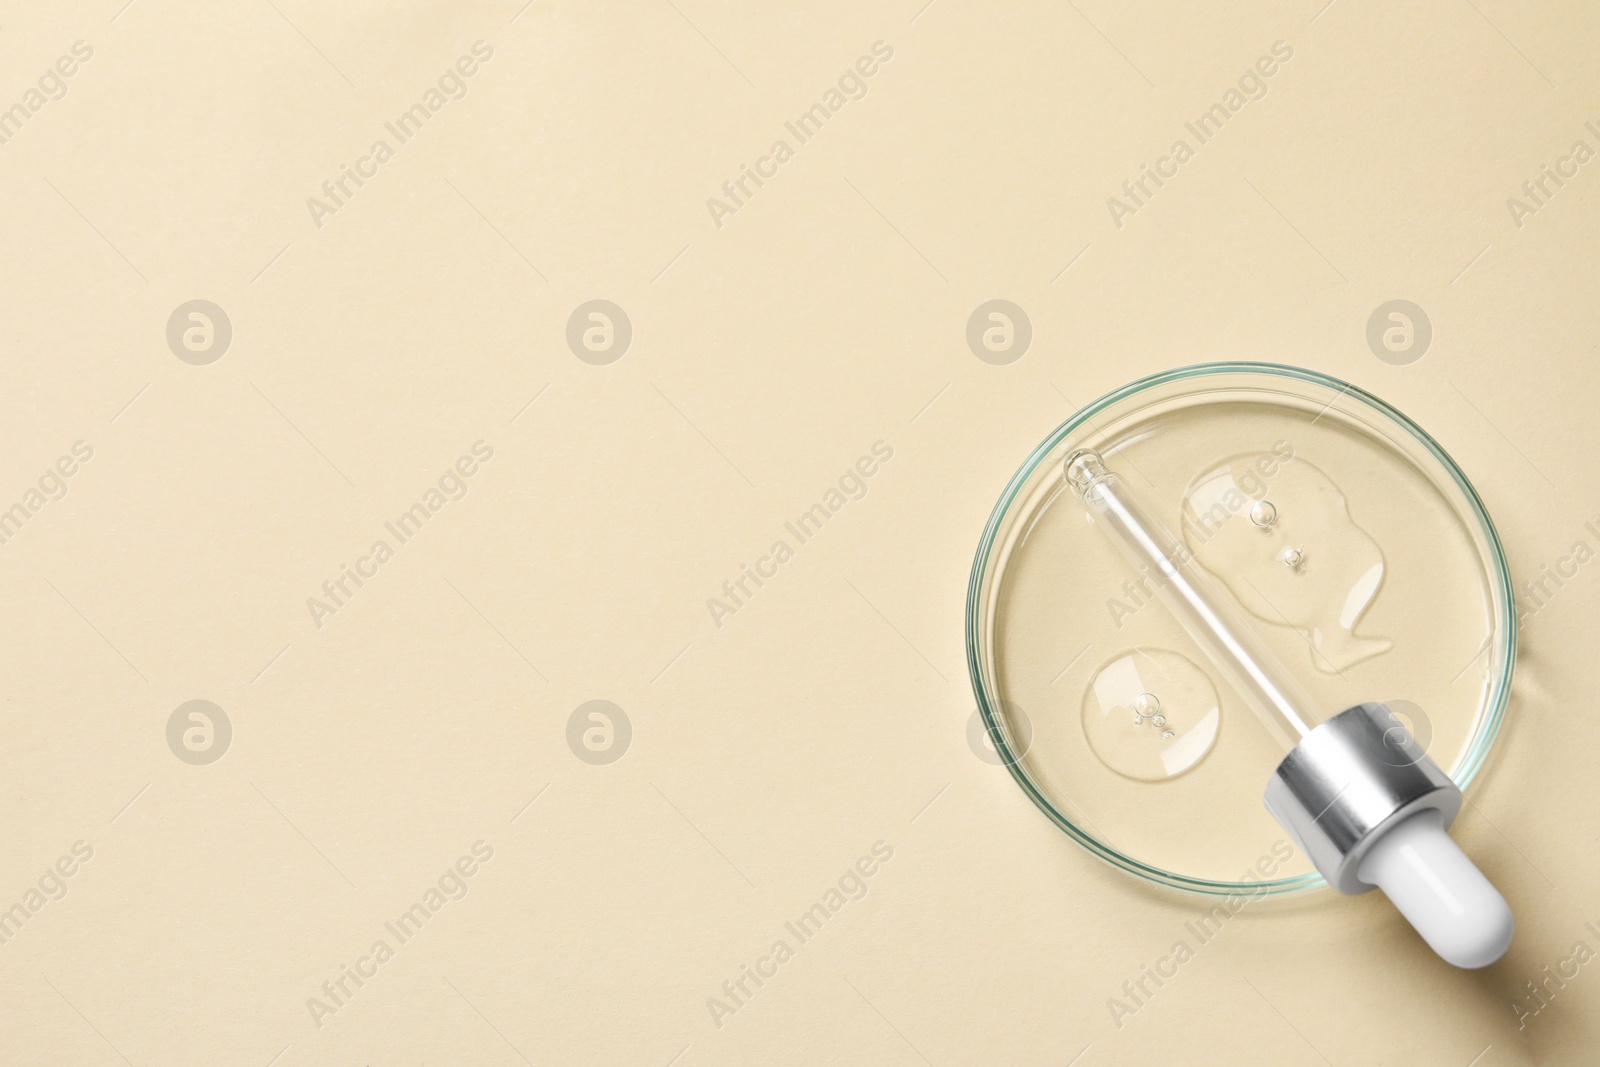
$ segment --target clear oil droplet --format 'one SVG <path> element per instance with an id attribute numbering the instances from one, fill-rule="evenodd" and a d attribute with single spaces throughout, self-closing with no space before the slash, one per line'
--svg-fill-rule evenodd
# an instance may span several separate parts
<path id="1" fill-rule="evenodd" d="M 1221 719 L 1217 693 L 1208 676 L 1190 660 L 1171 650 L 1141 647 L 1114 657 L 1100 668 L 1085 691 L 1081 723 L 1092 751 L 1110 769 L 1128 779 L 1155 782 L 1178 776 L 1199 763 L 1214 745 Z"/>
<path id="2" fill-rule="evenodd" d="M 1270 626 L 1291 626 L 1307 640 L 1312 664 L 1325 673 L 1338 673 L 1393 647 L 1387 637 L 1359 635 L 1355 630 L 1382 588 L 1387 567 L 1377 541 L 1354 520 L 1345 494 L 1325 472 L 1287 448 L 1237 455 L 1208 466 L 1187 488 L 1183 505 L 1185 539 L 1198 562 L 1218 578 L 1249 612 Z"/>

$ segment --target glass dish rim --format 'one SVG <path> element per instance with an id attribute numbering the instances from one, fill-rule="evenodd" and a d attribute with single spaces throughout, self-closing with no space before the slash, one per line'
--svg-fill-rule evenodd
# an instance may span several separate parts
<path id="1" fill-rule="evenodd" d="M 1316 384 L 1353 397 L 1386 416 L 1416 439 L 1444 468 L 1464 496 L 1488 546 L 1492 582 L 1500 591 L 1499 627 L 1505 652 L 1505 667 L 1495 679 L 1487 704 L 1487 713 L 1452 779 L 1464 790 L 1480 770 L 1500 730 L 1508 707 L 1517 655 L 1517 614 L 1510 570 L 1499 535 L 1477 491 L 1453 459 L 1434 438 L 1393 405 L 1349 382 L 1308 368 L 1262 361 L 1216 361 L 1182 366 L 1148 375 L 1108 392 L 1068 417 L 1032 451 L 1005 487 L 983 530 L 969 578 L 965 612 L 965 642 L 970 680 L 986 730 L 1002 762 L 1027 796 L 1065 833 L 1092 854 L 1118 868 L 1159 885 L 1217 896 L 1279 894 L 1326 886 L 1325 880 L 1315 872 L 1284 878 L 1237 882 L 1193 877 L 1162 869 L 1124 854 L 1078 826 L 1043 795 L 1023 771 L 998 723 L 983 677 L 979 639 L 979 605 L 984 571 L 998 532 L 1021 488 L 1061 441 L 1114 403 L 1155 387 L 1194 378 L 1233 373 L 1266 374 Z"/>

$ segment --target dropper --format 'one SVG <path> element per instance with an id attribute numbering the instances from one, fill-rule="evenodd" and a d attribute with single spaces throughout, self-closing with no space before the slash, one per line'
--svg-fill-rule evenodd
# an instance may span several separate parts
<path id="1" fill-rule="evenodd" d="M 1510 945 L 1515 923 L 1505 899 L 1445 832 L 1464 802 L 1460 791 L 1383 703 L 1358 703 L 1325 721 L 1299 682 L 1267 648 L 1227 595 L 1197 565 L 1187 545 L 1146 509 L 1096 452 L 1080 449 L 1065 460 L 1065 480 L 1081 496 L 1097 524 L 1156 589 L 1157 596 L 1288 753 L 1268 781 L 1264 802 L 1329 883 L 1344 894 L 1359 894 L 1380 887 L 1424 939 L 1444 960 L 1463 968 L 1484 967 L 1500 958 Z"/>

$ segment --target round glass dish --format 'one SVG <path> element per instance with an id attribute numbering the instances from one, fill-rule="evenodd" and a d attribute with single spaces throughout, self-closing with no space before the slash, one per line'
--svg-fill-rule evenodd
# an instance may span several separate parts
<path id="1" fill-rule="evenodd" d="M 1077 449 L 1094 449 L 1187 544 L 1329 717 L 1363 700 L 1386 700 L 1437 762 L 1464 789 L 1483 763 L 1505 712 L 1515 657 L 1516 617 L 1508 568 L 1493 524 L 1464 474 L 1432 438 L 1395 408 L 1346 382 L 1301 368 L 1262 363 L 1214 363 L 1156 374 L 1107 394 L 1067 420 L 1031 454 L 1005 488 L 978 546 L 967 598 L 966 637 L 970 676 L 991 743 L 1021 787 L 1056 824 L 1092 853 L 1151 882 L 1212 894 L 1283 892 L 1325 884 L 1263 807 L 1262 791 L 1283 750 L 1098 528 L 1062 477 L 1063 460 Z"/>

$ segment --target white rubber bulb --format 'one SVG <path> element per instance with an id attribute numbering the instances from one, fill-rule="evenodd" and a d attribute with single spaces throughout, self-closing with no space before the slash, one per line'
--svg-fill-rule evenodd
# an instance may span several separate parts
<path id="1" fill-rule="evenodd" d="M 1506 900 L 1448 835 L 1438 810 L 1427 810 L 1407 817 L 1383 833 L 1360 862 L 1359 879 L 1380 888 L 1440 957 L 1459 968 L 1482 968 L 1498 960 L 1509 948 L 1514 932 L 1514 920 Z"/>

